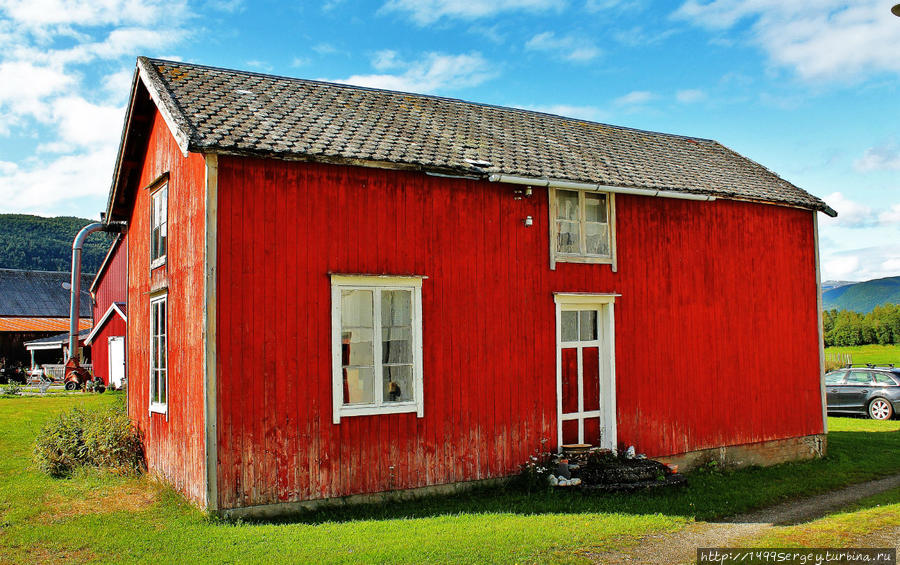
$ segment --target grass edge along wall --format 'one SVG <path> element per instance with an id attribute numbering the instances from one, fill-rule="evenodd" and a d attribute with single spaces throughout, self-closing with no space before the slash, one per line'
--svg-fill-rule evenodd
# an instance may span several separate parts
<path id="1" fill-rule="evenodd" d="M 129 209 L 129 408 L 146 435 L 149 466 L 202 506 L 213 510 L 288 503 L 507 476 L 535 450 L 555 448 L 557 432 L 557 370 L 555 293 L 614 295 L 616 442 L 655 456 L 815 435 L 823 432 L 816 297 L 815 212 L 791 207 L 722 199 L 706 202 L 627 195 L 615 196 L 617 266 L 560 262 L 550 270 L 548 194 L 537 187 L 530 198 L 517 198 L 513 185 L 431 176 L 418 172 L 182 152 L 160 112 L 152 111 L 140 176 Z M 422 412 L 347 416 L 333 423 L 332 275 L 360 273 L 422 278 Z M 167 301 L 168 358 L 165 407 L 149 406 L 150 301 Z M 151 194 L 165 185 L 168 191 L 168 254 L 163 265 L 150 269 Z M 796 360 L 789 369 L 765 364 L 777 352 Z"/>

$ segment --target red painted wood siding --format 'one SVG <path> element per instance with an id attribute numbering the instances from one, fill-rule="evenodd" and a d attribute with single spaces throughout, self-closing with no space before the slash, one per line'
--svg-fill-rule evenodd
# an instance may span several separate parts
<path id="1" fill-rule="evenodd" d="M 510 185 L 431 177 L 416 173 L 220 156 L 219 161 L 217 255 L 218 484 L 221 508 L 355 494 L 512 474 L 536 450 L 554 448 L 556 433 L 556 396 L 554 292 L 616 292 L 616 352 L 619 441 L 651 456 L 822 432 L 812 212 L 736 201 L 699 202 L 617 195 L 619 272 L 607 265 L 561 264 L 549 271 L 547 193 L 537 188 L 532 199 L 514 200 Z M 331 273 L 424 274 L 423 303 L 425 418 L 410 414 L 349 417 L 332 424 L 330 279 Z M 535 218 L 532 228 L 522 225 L 527 214 Z"/>
<path id="2" fill-rule="evenodd" d="M 111 305 L 115 302 L 127 303 L 127 235 L 112 249 L 112 253 L 95 289 L 95 299 L 93 309 L 93 322 L 95 328 Z M 91 357 L 94 375 L 100 377 L 108 386 L 109 378 L 108 338 L 114 336 L 126 336 L 126 323 L 117 313 L 112 316 L 94 338 L 91 344 Z"/>
<path id="3" fill-rule="evenodd" d="M 204 302 L 205 162 L 202 155 L 192 154 L 184 158 L 161 117 L 157 112 L 154 119 L 129 222 L 128 277 L 128 314 L 127 356 L 129 412 L 144 433 L 148 468 L 168 479 L 176 488 L 201 505 L 205 504 L 205 472 L 202 315 Z M 150 292 L 168 288 L 168 415 L 148 412 L 149 398 Z M 168 235 L 167 260 L 166 265 L 150 271 L 150 194 L 146 187 L 161 175 L 168 172 Z"/>
<path id="4" fill-rule="evenodd" d="M 127 234 L 116 246 L 105 268 L 95 289 L 95 298 L 93 310 L 93 318 L 95 325 L 106 312 L 111 304 L 115 302 L 127 302 Z"/>
<path id="5" fill-rule="evenodd" d="M 105 325 L 95 336 L 91 344 L 91 353 L 92 369 L 95 376 L 101 378 L 107 386 L 109 383 L 109 352 L 108 339 L 111 337 L 126 335 L 126 323 L 119 315 L 114 313 Z"/>

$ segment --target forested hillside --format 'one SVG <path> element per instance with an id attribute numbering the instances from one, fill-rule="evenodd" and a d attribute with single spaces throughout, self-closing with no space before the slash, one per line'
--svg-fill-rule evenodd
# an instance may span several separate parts
<path id="1" fill-rule="evenodd" d="M 19 214 L 0 214 L 0 268 L 55 271 L 69 271 L 71 267 L 72 242 L 79 230 L 93 221 L 84 218 L 68 217 L 43 217 Z M 88 237 L 83 248 L 82 273 L 96 273 L 101 264 L 112 240 L 112 236 L 104 233 L 95 233 Z"/>
<path id="2" fill-rule="evenodd" d="M 897 277 L 889 277 L 849 284 L 826 290 L 823 283 L 823 306 L 825 310 L 837 309 L 842 310 L 849 310 L 861 313 L 869 313 L 877 306 L 889 303 L 900 304 L 900 276 Z"/>

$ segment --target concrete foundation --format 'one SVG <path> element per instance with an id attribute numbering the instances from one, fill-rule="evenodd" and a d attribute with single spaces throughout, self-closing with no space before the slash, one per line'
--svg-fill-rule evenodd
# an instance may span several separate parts
<path id="1" fill-rule="evenodd" d="M 731 468 L 737 468 L 749 466 L 769 466 L 792 461 L 812 459 L 825 456 L 827 447 L 827 439 L 825 433 L 806 436 L 747 444 L 720 447 L 655 458 L 664 463 L 678 466 L 678 472 L 686 472 L 706 464 L 711 461 L 715 461 L 720 465 Z"/>

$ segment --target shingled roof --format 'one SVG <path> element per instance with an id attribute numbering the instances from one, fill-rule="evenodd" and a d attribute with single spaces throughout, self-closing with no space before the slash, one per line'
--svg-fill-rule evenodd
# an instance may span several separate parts
<path id="1" fill-rule="evenodd" d="M 785 204 L 833 213 L 824 202 L 763 167 L 712 140 L 637 130 L 536 112 L 436 97 L 231 70 L 141 57 L 138 61 L 138 73 L 166 119 L 183 152 L 217 152 L 381 166 L 389 164 L 421 170 L 488 177 L 491 173 L 600 184 L 615 187 L 654 189 Z"/>
<path id="2" fill-rule="evenodd" d="M 0 269 L 0 316 L 43 317 L 68 317 L 70 307 L 70 289 L 71 273 L 63 271 L 33 271 L 9 269 Z M 91 306 L 90 297 L 87 291 L 93 276 L 85 273 L 82 277 L 82 293 L 80 305 L 80 317 L 91 317 Z"/>

